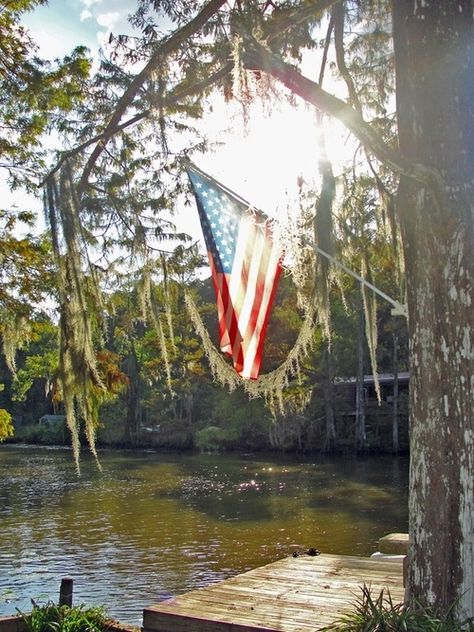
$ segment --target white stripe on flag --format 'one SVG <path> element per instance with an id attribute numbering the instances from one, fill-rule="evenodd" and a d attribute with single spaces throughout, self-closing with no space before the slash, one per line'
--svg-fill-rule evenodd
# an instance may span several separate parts
<path id="1" fill-rule="evenodd" d="M 281 257 L 281 250 L 274 244 L 265 270 L 262 270 L 262 274 L 265 278 L 263 294 L 256 323 L 252 330 L 246 333 L 244 342 L 246 350 L 245 357 L 245 363 L 242 375 L 249 374 L 252 370 L 255 362 L 261 339 L 261 333 L 266 321 L 267 312 L 272 295 L 274 284 L 274 277 L 268 278 L 266 269 L 275 270 L 278 268 L 279 261 Z"/>

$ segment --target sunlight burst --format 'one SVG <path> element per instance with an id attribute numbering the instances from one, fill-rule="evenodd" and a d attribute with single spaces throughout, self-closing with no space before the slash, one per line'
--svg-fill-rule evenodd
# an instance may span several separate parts
<path id="1" fill-rule="evenodd" d="M 319 180 L 318 163 L 324 152 L 320 136 L 325 137 L 327 155 L 333 163 L 334 172 L 338 173 L 347 150 L 342 130 L 334 122 L 324 119 L 322 131 L 318 124 L 316 109 L 307 106 L 282 103 L 273 106 L 271 113 L 265 113 L 261 104 L 255 103 L 250 106 L 249 123 L 245 126 L 241 112 L 228 104 L 218 103 L 205 118 L 207 132 L 211 140 L 222 143 L 216 150 L 199 158 L 199 166 L 254 205 L 269 215 L 276 217 L 285 213 L 289 202 L 294 202 L 298 194 L 298 183 L 300 178 L 317 189 Z"/>

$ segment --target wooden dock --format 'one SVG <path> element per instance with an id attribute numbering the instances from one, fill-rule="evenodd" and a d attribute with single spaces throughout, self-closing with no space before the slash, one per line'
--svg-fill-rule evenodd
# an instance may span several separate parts
<path id="1" fill-rule="evenodd" d="M 305 555 L 286 558 L 226 580 L 154 605 L 144 610 L 143 623 L 143 632 L 314 632 L 332 623 L 344 613 L 353 609 L 353 605 L 362 595 L 361 589 L 365 584 L 376 597 L 382 589 L 389 591 L 395 603 L 404 600 L 402 560 L 385 560 L 350 556 L 328 555 L 311 556 Z"/>

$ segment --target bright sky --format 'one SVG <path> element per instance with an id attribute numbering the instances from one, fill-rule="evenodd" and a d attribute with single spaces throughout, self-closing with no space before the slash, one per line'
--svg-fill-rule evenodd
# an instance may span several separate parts
<path id="1" fill-rule="evenodd" d="M 117 34 L 131 31 L 130 26 L 127 21 L 127 16 L 134 10 L 135 4 L 133 0 L 49 0 L 48 5 L 42 6 L 26 16 L 24 21 L 29 28 L 36 41 L 40 46 L 40 54 L 45 57 L 52 58 L 66 54 L 76 45 L 83 44 L 89 47 L 92 53 L 96 53 L 99 46 L 106 42 L 111 31 Z"/>
<path id="2" fill-rule="evenodd" d="M 287 196 L 296 196 L 298 176 L 303 176 L 306 181 L 318 180 L 317 169 L 319 154 L 315 110 L 303 104 L 296 108 L 285 105 L 272 112 L 271 116 L 264 116 L 260 105 L 254 107 L 247 134 L 238 106 L 231 114 L 219 100 L 203 123 L 211 139 L 224 141 L 224 145 L 217 151 L 196 160 L 197 165 L 257 207 L 272 215 L 286 208 Z M 94 55 L 100 46 L 106 46 L 110 33 L 131 33 L 131 28 L 126 18 L 136 7 L 134 0 L 49 0 L 49 4 L 36 10 L 27 16 L 25 21 L 40 49 L 39 54 L 44 57 L 52 58 L 64 55 L 77 45 L 86 44 Z M 327 138 L 328 152 L 336 159 L 342 148 L 345 138 L 338 128 L 332 127 Z M 222 133 L 230 126 L 233 130 L 231 135 Z M 171 144 L 170 151 L 182 149 Z"/>

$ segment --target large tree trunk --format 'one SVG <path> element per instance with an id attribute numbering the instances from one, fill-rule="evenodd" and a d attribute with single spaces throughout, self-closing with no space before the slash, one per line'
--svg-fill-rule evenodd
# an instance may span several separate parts
<path id="1" fill-rule="evenodd" d="M 457 600 L 456 614 L 461 618 L 474 615 L 474 425 L 472 406 L 473 360 L 471 337 L 473 326 L 472 278 L 474 245 L 473 235 L 474 173 L 474 71 L 472 5 L 471 0 L 393 0 L 394 41 L 397 77 L 397 105 L 400 149 L 406 158 L 434 169 L 441 177 L 430 189 L 406 177 L 401 177 L 398 206 L 402 229 L 407 281 L 410 336 L 411 443 L 409 525 L 410 534 L 408 595 L 445 610 Z"/>

